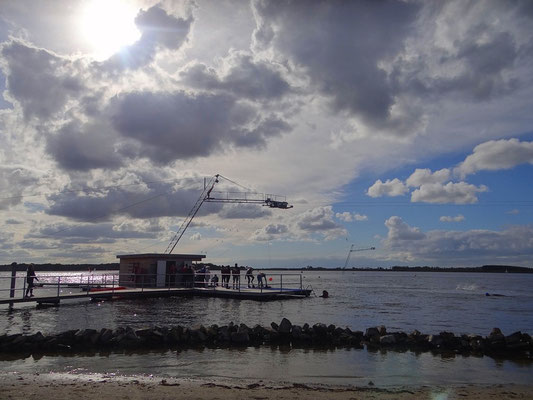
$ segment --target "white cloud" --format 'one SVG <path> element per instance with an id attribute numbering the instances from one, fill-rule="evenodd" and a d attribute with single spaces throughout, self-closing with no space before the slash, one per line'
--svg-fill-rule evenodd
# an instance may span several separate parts
<path id="1" fill-rule="evenodd" d="M 446 168 L 439 170 L 432 173 L 430 169 L 415 169 L 415 170 L 406 181 L 407 186 L 412 187 L 418 187 L 424 184 L 437 183 L 443 183 L 450 180 L 451 172 L 449 169 Z"/>
<path id="2" fill-rule="evenodd" d="M 511 215 L 516 215 L 520 213 L 521 212 L 517 209 L 513 209 L 508 211 L 505 213 Z"/>
<path id="3" fill-rule="evenodd" d="M 410 226 L 399 217 L 393 216 L 385 222 L 389 230 L 388 235 L 384 242 L 385 247 L 391 251 L 390 258 L 395 260 L 399 259 L 419 263 L 430 263 L 443 266 L 452 266 L 492 264 L 502 262 L 510 262 L 528 265 L 533 253 L 533 226 L 513 226 L 501 231 L 488 230 L 446 231 L 437 230 L 424 232 Z"/>
<path id="4" fill-rule="evenodd" d="M 346 222 L 361 221 L 367 221 L 368 219 L 367 215 L 362 215 L 358 213 L 342 212 L 344 213 L 336 213 L 335 216 L 339 219 Z"/>
<path id="5" fill-rule="evenodd" d="M 188 238 L 191 240 L 196 241 L 200 241 L 202 239 L 202 235 L 198 232 L 197 232 L 193 234 Z"/>
<path id="6" fill-rule="evenodd" d="M 407 186 L 401 181 L 397 177 L 391 180 L 387 179 L 386 182 L 382 182 L 379 178 L 367 191 L 367 195 L 374 198 L 384 196 L 400 196 L 405 194 L 409 190 Z"/>
<path id="7" fill-rule="evenodd" d="M 256 230 L 252 236 L 252 240 L 261 241 L 268 241 L 279 240 L 285 237 L 285 235 L 289 233 L 289 227 L 284 224 L 269 224 L 264 227 L 258 230 Z"/>
<path id="8" fill-rule="evenodd" d="M 284 219 L 285 223 L 273 224 L 269 224 L 255 232 L 252 239 L 261 241 L 286 239 L 297 240 L 308 240 L 317 235 L 327 240 L 331 240 L 346 235 L 346 230 L 334 220 L 335 215 L 330 205 L 323 207 L 319 207 L 307 210 L 302 213 L 294 215 L 288 218 Z"/>
<path id="9" fill-rule="evenodd" d="M 463 182 L 454 183 L 450 182 L 445 185 L 437 183 L 429 184 L 424 184 L 411 193 L 411 202 L 443 203 L 469 204 L 478 202 L 478 199 L 476 193 L 485 192 L 489 189 L 483 185 L 477 186 Z"/>
<path id="10" fill-rule="evenodd" d="M 456 216 L 441 216 L 439 220 L 442 222 L 459 222 L 464 221 L 465 217 L 462 215 L 460 214 Z"/>
<path id="11" fill-rule="evenodd" d="M 510 139 L 494 140 L 479 144 L 474 149 L 472 154 L 466 157 L 466 159 L 456 167 L 455 172 L 464 177 L 464 176 L 484 170 L 492 170 L 511 169 L 518 165 L 528 163 L 533 165 L 533 142 L 522 142 L 515 138 Z"/>
<path id="12" fill-rule="evenodd" d="M 418 241 L 424 239 L 425 235 L 421 232 L 419 228 L 415 227 L 411 227 L 403 221 L 399 216 L 393 216 L 385 221 L 385 225 L 388 229 L 387 242 L 391 247 L 400 247 L 404 241 Z"/>

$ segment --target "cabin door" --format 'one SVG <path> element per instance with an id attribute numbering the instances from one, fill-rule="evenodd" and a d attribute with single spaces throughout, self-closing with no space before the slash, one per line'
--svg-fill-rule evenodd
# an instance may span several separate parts
<path id="1" fill-rule="evenodd" d="M 162 260 L 158 260 L 160 261 L 157 261 L 157 268 L 156 283 L 156 287 L 165 287 L 166 273 L 166 261 Z"/>

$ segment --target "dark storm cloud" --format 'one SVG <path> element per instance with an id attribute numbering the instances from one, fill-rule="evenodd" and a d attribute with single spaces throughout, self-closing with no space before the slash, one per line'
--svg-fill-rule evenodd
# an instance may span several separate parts
<path id="1" fill-rule="evenodd" d="M 7 77 L 7 85 L 10 95 L 21 104 L 26 119 L 33 117 L 47 119 L 62 111 L 68 100 L 78 97 L 83 90 L 84 86 L 74 67 L 73 63 L 69 60 L 55 55 L 43 49 L 35 48 L 15 40 L 1 46 L 2 64 Z"/>
<path id="2" fill-rule="evenodd" d="M 114 147 L 116 138 L 113 130 L 102 124 L 83 124 L 78 121 L 72 121 L 57 132 L 47 137 L 47 150 L 64 170 L 86 171 L 95 168 L 117 168 L 121 166 L 122 162 L 114 151 Z"/>
<path id="3" fill-rule="evenodd" d="M 304 69 L 317 89 L 330 98 L 333 109 L 339 111 L 347 111 L 363 117 L 369 122 L 378 123 L 388 118 L 390 109 L 394 102 L 394 94 L 386 72 L 378 66 L 380 61 L 394 56 L 404 47 L 404 40 L 411 29 L 420 6 L 412 2 L 395 1 L 313 1 L 300 2 L 288 1 L 254 1 L 254 9 L 258 18 L 254 39 L 256 51 L 272 47 L 289 59 L 297 66 Z"/>
<path id="4" fill-rule="evenodd" d="M 233 96 L 213 94 L 200 94 L 192 95 L 182 91 L 171 93 L 136 92 L 113 98 L 111 106 L 113 126 L 122 136 L 138 141 L 138 146 L 131 144 L 125 147 L 125 152 L 130 156 L 136 153 L 137 157 L 147 157 L 156 163 L 166 163 L 178 159 L 186 159 L 202 156 L 206 156 L 230 146 L 258 148 L 264 146 L 269 137 L 277 136 L 289 129 L 288 124 L 276 117 L 271 116 L 263 117 L 250 105 L 238 102 Z"/>
<path id="5" fill-rule="evenodd" d="M 52 203 L 47 213 L 51 215 L 57 215 L 81 221 L 93 222 L 109 220 L 115 216 L 122 215 L 142 219 L 167 216 L 186 216 L 202 191 L 201 181 L 184 179 L 179 184 L 173 185 L 161 183 L 146 183 L 148 189 L 140 193 L 120 187 L 112 188 L 99 194 L 89 195 L 83 195 L 71 193 L 56 194 L 48 198 Z M 221 204 L 209 204 L 209 207 L 204 207 L 200 210 L 198 215 L 205 215 L 211 213 L 217 213 L 221 208 Z"/>
<path id="6" fill-rule="evenodd" d="M 143 230 L 121 229 L 117 229 L 116 225 L 109 223 L 82 225 L 70 225 L 62 223 L 44 226 L 35 232 L 26 235 L 26 238 L 55 239 L 59 239 L 63 242 L 68 243 L 114 243 L 117 239 L 138 238 L 153 238 L 157 237 L 156 233 Z"/>
<path id="7" fill-rule="evenodd" d="M 400 62 L 396 65 L 393 75 L 401 91 L 422 97 L 440 98 L 444 96 L 453 95 L 475 101 L 485 101 L 508 94 L 519 87 L 519 79 L 505 73 L 512 70 L 519 58 L 521 50 L 511 35 L 506 32 L 493 34 L 487 25 L 483 24 L 470 29 L 464 40 L 454 43 L 453 51 L 434 51 L 438 58 L 439 69 L 455 72 L 449 76 L 434 75 L 426 63 L 422 58 L 404 63 Z M 482 37 L 491 37 L 488 41 L 479 43 Z"/>
<path id="8" fill-rule="evenodd" d="M 116 136 L 113 131 L 102 124 L 83 124 L 78 121 L 72 121 L 57 132 L 47 137 L 47 150 L 64 170 L 69 170 L 84 171 L 96 168 L 116 168 L 121 166 L 122 162 L 114 150 Z"/>
<path id="9" fill-rule="evenodd" d="M 251 55 L 244 53 L 235 52 L 225 61 L 229 64 L 227 72 L 221 76 L 213 69 L 208 67 L 204 64 L 194 64 L 189 66 L 183 71 L 180 74 L 184 82 L 195 88 L 207 90 L 220 90 L 227 91 L 241 97 L 244 97 L 255 101 L 262 100 L 273 100 L 278 99 L 289 92 L 290 86 L 273 64 L 259 61 L 254 61 Z"/>
<path id="10" fill-rule="evenodd" d="M 187 40 L 193 21 L 192 17 L 187 19 L 179 18 L 169 14 L 162 8 L 158 4 L 146 10 L 141 10 L 137 16 L 135 22 L 138 28 L 142 32 L 140 39 L 132 45 L 125 48 L 100 65 L 105 70 L 110 71 L 124 69 L 136 69 L 147 65 L 153 61 L 157 51 L 163 49 L 176 50 L 180 48 Z"/>

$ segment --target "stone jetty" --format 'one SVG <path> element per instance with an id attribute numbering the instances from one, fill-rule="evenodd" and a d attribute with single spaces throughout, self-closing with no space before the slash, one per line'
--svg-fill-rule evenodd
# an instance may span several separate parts
<path id="1" fill-rule="evenodd" d="M 40 332 L 31 335 L 15 334 L 0 336 L 0 354 L 23 357 L 34 355 L 71 353 L 76 354 L 107 351 L 139 351 L 205 347 L 216 348 L 246 346 L 288 346 L 294 348 L 366 348 L 371 351 L 381 350 L 422 352 L 429 351 L 437 354 L 450 355 L 481 356 L 485 355 L 497 358 L 533 360 L 533 339 L 529 334 L 520 332 L 504 335 L 500 329 L 494 328 L 487 337 L 473 334 L 456 335 L 451 332 L 441 332 L 437 334 L 424 334 L 416 330 L 410 333 L 400 332 L 388 332 L 385 326 L 369 327 L 366 332 L 319 323 L 312 325 L 294 325 L 285 317 L 279 324 L 273 322 L 269 327 L 258 325 L 250 327 L 244 324 L 235 324 L 188 327 L 178 326 L 137 329 L 122 327 L 113 330 L 104 328 L 99 330 L 91 329 L 71 330 L 56 334 L 46 335 Z"/>

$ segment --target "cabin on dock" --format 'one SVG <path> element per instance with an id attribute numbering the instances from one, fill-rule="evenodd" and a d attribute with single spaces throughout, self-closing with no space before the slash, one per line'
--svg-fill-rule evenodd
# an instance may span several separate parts
<path id="1" fill-rule="evenodd" d="M 205 255 L 191 254 L 166 254 L 149 253 L 145 254 L 128 254 L 115 256 L 120 260 L 119 279 L 119 285 L 127 287 L 165 287 L 170 279 L 176 276 L 186 265 L 191 266 L 195 263 L 201 261 L 206 257 Z"/>

